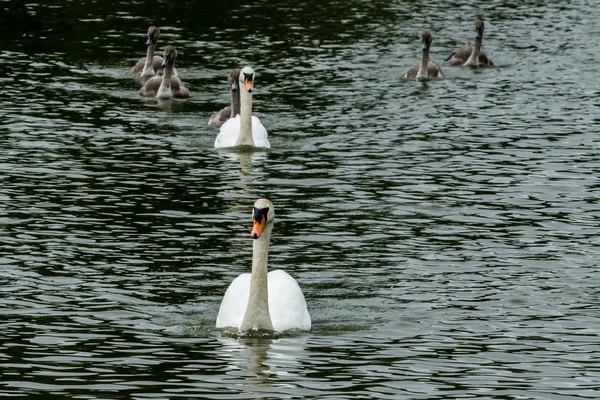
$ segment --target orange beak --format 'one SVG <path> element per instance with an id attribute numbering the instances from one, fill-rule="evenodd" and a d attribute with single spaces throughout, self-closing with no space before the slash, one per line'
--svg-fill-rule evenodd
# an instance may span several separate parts
<path id="1" fill-rule="evenodd" d="M 252 229 L 251 235 L 253 239 L 257 239 L 261 237 L 264 228 L 266 223 L 266 219 L 263 215 L 260 222 L 254 220 L 253 231 Z"/>
<path id="2" fill-rule="evenodd" d="M 253 88 L 253 83 L 252 81 L 248 79 L 244 79 L 245 87 L 248 92 L 252 92 Z"/>

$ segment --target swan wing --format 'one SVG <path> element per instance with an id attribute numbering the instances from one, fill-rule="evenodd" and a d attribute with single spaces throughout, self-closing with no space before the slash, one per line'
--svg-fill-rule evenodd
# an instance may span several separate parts
<path id="1" fill-rule="evenodd" d="M 234 147 L 239 137 L 241 124 L 241 117 L 237 115 L 233 118 L 231 118 L 221 125 L 220 131 L 215 140 L 214 147 L 217 148 Z M 270 144 L 268 138 L 268 134 L 266 129 L 257 117 L 252 116 L 252 132 L 254 144 L 255 147 L 270 148 Z"/>
<path id="2" fill-rule="evenodd" d="M 215 140 L 214 147 L 217 148 L 231 147 L 235 146 L 235 144 L 239 136 L 241 123 L 241 119 L 238 114 L 236 117 L 228 119 L 228 120 L 220 126 L 220 131 Z"/>
<path id="3" fill-rule="evenodd" d="M 253 139 L 255 147 L 270 148 L 270 144 L 268 138 L 268 134 L 266 128 L 263 126 L 258 117 L 252 116 L 252 131 Z"/>
<path id="4" fill-rule="evenodd" d="M 494 64 L 491 58 L 488 57 L 484 51 L 480 51 L 479 58 L 480 65 L 483 66 L 489 67 L 494 66 Z"/>
<path id="5" fill-rule="evenodd" d="M 286 272 L 282 270 L 275 270 L 268 273 L 268 296 L 269 310 L 274 330 L 281 332 L 291 329 L 311 330 L 311 319 L 307 309 L 305 298 L 297 281 Z"/>
<path id="6" fill-rule="evenodd" d="M 240 329 L 248 303 L 250 289 L 251 273 L 245 273 L 240 275 L 235 279 L 231 283 L 226 291 L 220 306 L 218 316 L 217 314 L 216 328 L 233 327 Z"/>
<path id="7" fill-rule="evenodd" d="M 132 69 L 132 74 L 135 75 L 140 76 L 141 73 L 145 64 L 146 57 L 144 57 L 138 60 L 138 61 Z"/>
<path id="8" fill-rule="evenodd" d="M 469 58 L 473 50 L 473 46 L 469 43 L 463 45 L 454 53 L 452 55 L 449 59 L 451 65 L 461 65 L 465 63 Z"/>
<path id="9" fill-rule="evenodd" d="M 216 112 L 209 118 L 208 125 L 219 126 L 220 126 L 230 118 L 231 114 L 231 106 L 227 106 L 222 109 L 217 112 Z"/>
<path id="10" fill-rule="evenodd" d="M 180 79 L 176 76 L 173 76 L 171 84 L 172 96 L 172 97 L 177 98 L 187 98 L 190 96 L 189 91 L 183 84 Z"/>
<path id="11" fill-rule="evenodd" d="M 441 68 L 435 64 L 435 63 L 430 60 L 427 65 L 428 77 L 433 78 L 437 78 L 441 79 L 445 78 L 445 76 Z"/>
<path id="12" fill-rule="evenodd" d="M 158 73 L 159 71 L 163 71 L 164 67 L 163 66 L 164 59 L 162 57 L 158 56 L 155 55 L 153 58 L 152 63 L 155 73 Z"/>
<path id="13" fill-rule="evenodd" d="M 162 77 L 157 75 L 155 75 L 155 76 L 146 81 L 144 85 L 140 90 L 140 94 L 145 97 L 155 97 L 157 94 L 162 82 Z"/>
<path id="14" fill-rule="evenodd" d="M 403 76 L 403 78 L 415 78 L 417 75 L 420 65 L 421 64 L 415 64 L 413 65 L 407 69 L 406 73 Z"/>

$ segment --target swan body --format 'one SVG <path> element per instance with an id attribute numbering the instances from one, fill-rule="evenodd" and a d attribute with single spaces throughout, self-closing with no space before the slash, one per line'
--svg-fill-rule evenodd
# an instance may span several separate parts
<path id="1" fill-rule="evenodd" d="M 162 75 L 157 75 L 149 79 L 140 90 L 140 94 L 145 97 L 168 98 L 185 98 L 189 97 L 189 91 L 181 82 L 178 77 L 174 75 L 174 65 L 177 53 L 174 47 L 169 45 L 165 47 L 163 64 L 164 70 Z"/>
<path id="2" fill-rule="evenodd" d="M 209 118 L 208 125 L 220 126 L 228 120 L 240 114 L 240 93 L 238 80 L 241 69 L 231 69 L 228 74 L 228 82 L 231 104 L 228 106 L 215 113 Z"/>
<path id="3" fill-rule="evenodd" d="M 160 35 L 159 27 L 154 26 L 150 26 L 147 35 L 148 38 L 146 43 L 147 47 L 147 55 L 139 60 L 133 68 L 132 72 L 134 76 L 148 77 L 152 77 L 163 70 L 163 58 L 154 55 L 157 47 L 158 39 Z"/>
<path id="4" fill-rule="evenodd" d="M 219 148 L 243 146 L 249 146 L 261 148 L 270 148 L 267 131 L 258 118 L 252 115 L 252 92 L 254 88 L 254 79 L 255 75 L 254 70 L 250 67 L 244 67 L 240 72 L 238 79 L 240 94 L 240 114 L 234 118 L 230 118 L 220 127 L 220 131 L 214 142 L 214 147 Z"/>
<path id="5" fill-rule="evenodd" d="M 240 132 L 242 124 L 242 119 L 240 115 L 237 115 L 236 117 L 228 119 L 220 128 L 220 132 L 215 140 L 214 147 L 219 148 L 233 147 L 243 145 L 238 142 L 240 138 Z M 252 143 L 247 143 L 247 145 L 260 148 L 270 148 L 270 144 L 268 138 L 268 134 L 265 128 L 261 123 L 259 118 L 255 116 L 251 116 L 251 131 Z"/>
<path id="6" fill-rule="evenodd" d="M 478 67 L 491 67 L 494 65 L 493 61 L 489 58 L 483 50 L 481 50 L 483 34 L 485 27 L 485 25 L 482 19 L 478 19 L 475 23 L 476 31 L 476 39 L 474 45 L 468 43 L 462 46 L 448 58 L 450 60 L 450 64 L 455 66 L 458 65 Z"/>
<path id="7" fill-rule="evenodd" d="M 216 328 L 235 327 L 241 332 L 264 330 L 282 332 L 291 329 L 311 330 L 311 320 L 303 293 L 295 279 L 283 270 L 275 270 L 267 273 L 267 264 L 271 230 L 273 226 L 274 210 L 272 203 L 265 199 L 260 199 L 255 202 L 253 213 L 254 227 L 252 233 L 254 239 L 253 248 L 252 273 L 242 274 L 233 280 L 226 291 L 220 306 L 216 322 Z"/>
<path id="8" fill-rule="evenodd" d="M 424 31 L 421 36 L 423 47 L 421 62 L 410 67 L 403 76 L 403 78 L 432 78 L 443 79 L 445 76 L 441 69 L 433 62 L 429 58 L 429 52 L 432 40 L 432 36 L 429 31 Z"/>
<path id="9" fill-rule="evenodd" d="M 311 321 L 302 292 L 296 280 L 283 270 L 275 270 L 268 273 L 267 283 L 268 287 L 268 304 L 273 330 L 281 332 L 291 329 L 311 330 Z M 229 286 L 222 301 L 216 323 L 217 328 L 230 327 L 241 329 L 241 324 L 247 308 L 250 289 L 251 273 L 245 273 L 238 276 Z M 291 304 L 293 306 L 285 306 Z"/>

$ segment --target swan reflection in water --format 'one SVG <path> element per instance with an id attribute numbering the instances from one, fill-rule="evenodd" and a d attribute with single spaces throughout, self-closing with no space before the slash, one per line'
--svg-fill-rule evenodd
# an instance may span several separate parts
<path id="1" fill-rule="evenodd" d="M 225 170 L 227 172 L 233 175 L 237 175 L 241 178 L 257 171 L 257 167 L 262 167 L 267 159 L 267 155 L 266 150 L 249 147 L 236 147 L 238 148 L 222 149 L 216 151 L 220 158 L 229 164 Z"/>
<path id="2" fill-rule="evenodd" d="M 151 98 L 142 97 L 143 102 L 146 107 L 158 109 L 170 113 L 175 112 L 180 112 L 185 106 L 185 101 L 179 99 L 165 98 L 149 97 Z"/>
<path id="3" fill-rule="evenodd" d="M 285 375 L 287 382 L 293 381 L 296 373 L 303 370 L 302 365 L 302 359 L 305 355 L 306 335 L 294 337 L 287 337 L 279 339 L 247 338 L 239 339 L 222 336 L 216 338 L 222 346 L 216 350 L 215 358 L 219 358 L 228 364 L 228 369 L 225 374 L 235 371 L 241 371 L 245 373 L 245 378 L 249 386 L 246 390 L 255 395 L 270 398 L 275 394 L 272 383 L 271 378 L 280 375 Z"/>

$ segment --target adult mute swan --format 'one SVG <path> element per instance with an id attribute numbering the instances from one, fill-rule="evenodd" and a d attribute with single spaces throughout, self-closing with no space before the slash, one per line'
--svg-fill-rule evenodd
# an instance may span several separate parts
<path id="1" fill-rule="evenodd" d="M 274 218 L 274 206 L 268 199 L 259 199 L 254 203 L 253 214 L 254 227 L 252 231 L 253 243 L 252 274 L 246 273 L 239 276 L 230 284 L 222 300 L 216 322 L 216 328 L 235 327 L 242 333 L 261 330 L 282 332 L 291 329 L 311 330 L 311 321 L 303 294 L 296 280 L 283 270 L 275 270 L 267 273 L 268 253 Z"/>
<path id="2" fill-rule="evenodd" d="M 134 76 L 151 77 L 163 69 L 163 57 L 155 56 L 159 35 L 160 37 L 160 31 L 158 27 L 154 26 L 150 26 L 147 35 L 148 38 L 146 42 L 147 48 L 147 55 L 139 60 L 133 68 L 132 72 Z"/>
<path id="3" fill-rule="evenodd" d="M 460 65 L 478 67 L 490 67 L 494 65 L 493 61 L 487 56 L 483 50 L 481 50 L 483 34 L 485 28 L 485 24 L 481 18 L 478 18 L 475 23 L 476 33 L 476 37 L 474 47 L 469 43 L 463 45 L 446 60 L 450 59 L 450 65 Z"/>
<path id="4" fill-rule="evenodd" d="M 415 64 L 408 69 L 402 78 L 436 78 L 441 79 L 445 77 L 441 69 L 433 62 L 429 60 L 429 53 L 432 40 L 431 32 L 425 31 L 421 34 L 422 44 L 423 43 L 421 60 L 420 64 Z"/>
<path id="5" fill-rule="evenodd" d="M 255 72 L 251 67 L 247 66 L 242 69 L 238 77 L 238 83 L 240 90 L 240 114 L 234 118 L 230 118 L 220 127 L 220 131 L 214 143 L 214 148 L 220 148 L 240 146 L 250 146 L 262 148 L 270 148 L 270 144 L 268 138 L 268 133 L 258 118 L 252 115 L 252 92 L 254 88 Z"/>
<path id="6" fill-rule="evenodd" d="M 169 45 L 165 47 L 164 54 L 164 59 L 163 63 L 164 69 L 162 76 L 157 75 L 149 79 L 140 90 L 140 94 L 145 97 L 168 98 L 186 98 L 190 96 L 189 91 L 181 82 L 178 77 L 173 75 L 175 59 L 177 58 L 177 52 L 173 46 Z"/>
<path id="7" fill-rule="evenodd" d="M 215 113 L 209 118 L 208 125 L 220 126 L 229 119 L 234 117 L 240 114 L 240 88 L 238 80 L 241 69 L 237 68 L 229 71 L 228 76 L 228 82 L 231 105 L 226 107 Z"/>

